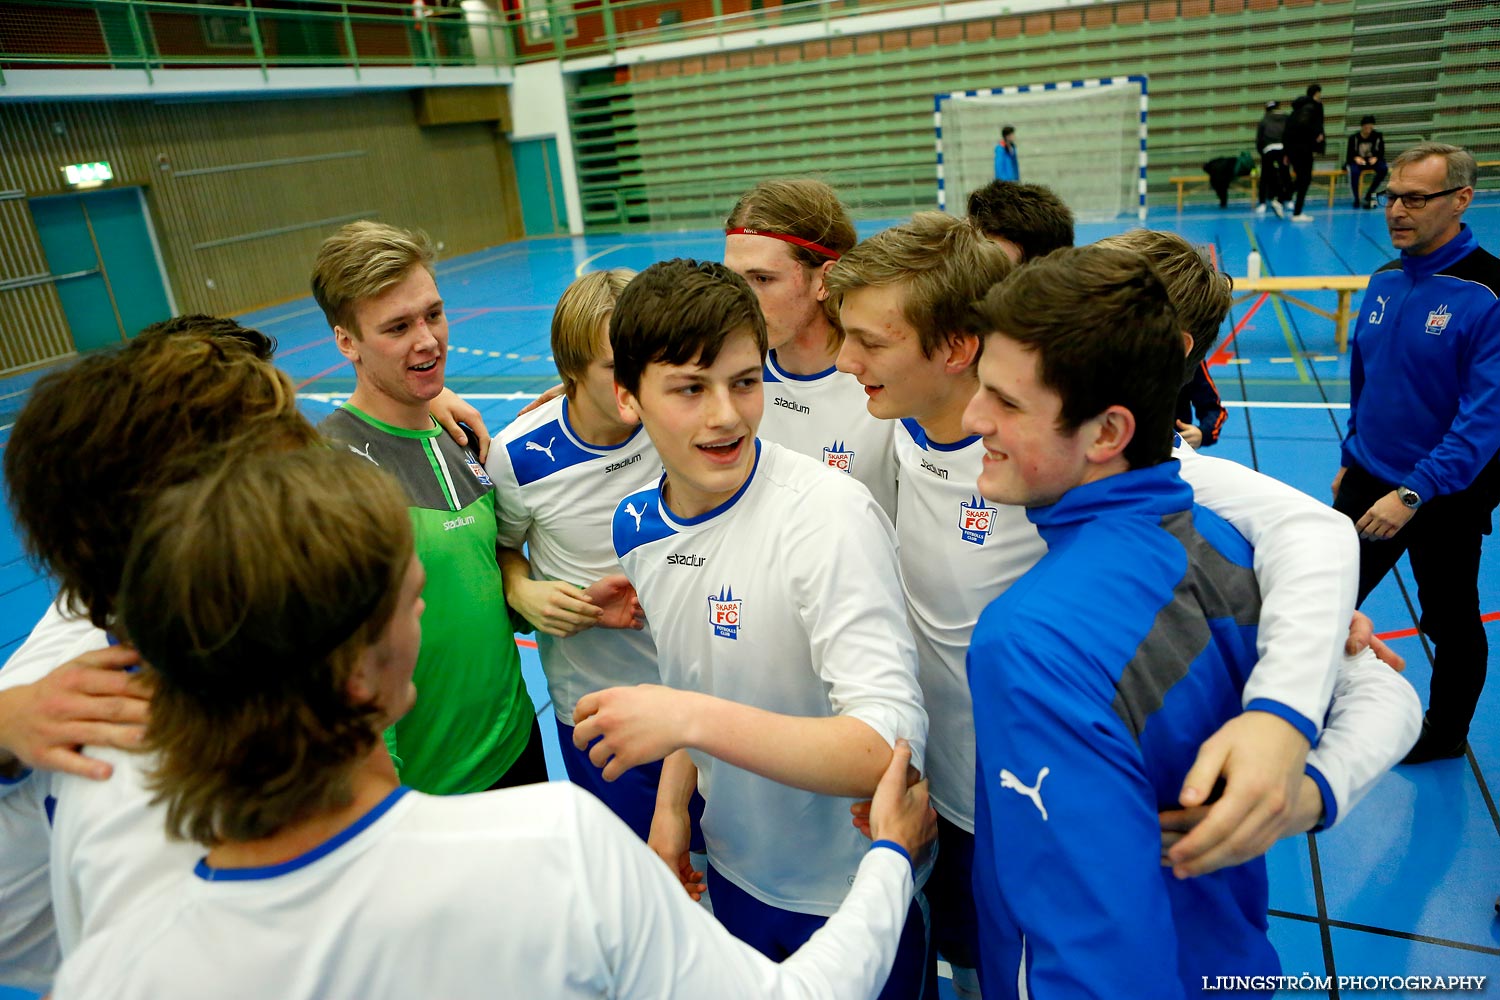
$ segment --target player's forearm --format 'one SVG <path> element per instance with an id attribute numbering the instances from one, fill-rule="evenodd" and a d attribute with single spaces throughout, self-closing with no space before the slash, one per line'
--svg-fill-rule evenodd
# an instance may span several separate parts
<path id="1" fill-rule="evenodd" d="M 506 599 L 514 604 L 514 589 L 516 585 L 531 580 L 531 568 L 527 557 L 516 549 L 506 548 L 497 548 L 496 557 L 502 576 Z"/>
<path id="2" fill-rule="evenodd" d="M 841 716 L 812 718 L 784 715 L 717 698 L 706 697 L 691 714 L 686 745 L 733 765 L 787 785 L 822 794 L 852 797 L 870 797 L 890 760 L 891 747 L 870 725 L 856 718 Z"/>
<path id="3" fill-rule="evenodd" d="M 686 813 L 697 786 L 697 770 L 686 750 L 678 750 L 664 758 L 658 785 L 656 805 L 657 812 Z"/>

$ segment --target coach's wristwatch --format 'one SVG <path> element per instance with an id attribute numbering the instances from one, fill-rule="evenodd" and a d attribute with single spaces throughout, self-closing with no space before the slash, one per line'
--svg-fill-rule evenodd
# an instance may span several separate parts
<path id="1" fill-rule="evenodd" d="M 1398 486 L 1396 490 L 1398 497 L 1405 506 L 1414 511 L 1420 507 L 1423 501 L 1420 495 L 1414 491 L 1404 486 Z"/>

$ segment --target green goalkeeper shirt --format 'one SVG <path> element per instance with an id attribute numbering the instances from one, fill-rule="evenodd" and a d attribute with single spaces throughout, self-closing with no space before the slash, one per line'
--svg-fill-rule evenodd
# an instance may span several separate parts
<path id="1" fill-rule="evenodd" d="M 474 453 L 456 443 L 436 425 L 422 432 L 388 425 L 346 404 L 322 423 L 323 433 L 394 475 L 408 493 L 416 552 L 426 571 L 421 650 L 412 680 L 418 692 L 414 708 L 386 733 L 403 784 L 431 794 L 459 794 L 487 789 L 503 776 L 525 748 L 535 716 L 525 687 L 496 557 L 497 526 L 493 485 Z"/>

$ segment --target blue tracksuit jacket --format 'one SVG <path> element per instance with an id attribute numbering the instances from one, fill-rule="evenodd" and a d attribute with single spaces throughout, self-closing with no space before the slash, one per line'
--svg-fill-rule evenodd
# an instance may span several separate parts
<path id="1" fill-rule="evenodd" d="M 1276 975 L 1280 963 L 1267 938 L 1267 879 L 1262 859 L 1184 882 L 1160 866 L 1159 809 L 1172 808 L 1201 742 L 1241 711 L 1241 690 L 1254 664 L 1260 599 L 1249 544 L 1225 521 L 1197 506 L 1174 460 L 1074 488 L 1055 504 L 1027 511 L 1050 549 L 1046 557 L 984 611 L 973 635 L 968 662 L 977 740 L 977 802 L 974 883 L 980 923 L 980 969 L 985 1000 L 1096 998 L 1166 1000 L 1195 994 L 1204 975 Z"/>

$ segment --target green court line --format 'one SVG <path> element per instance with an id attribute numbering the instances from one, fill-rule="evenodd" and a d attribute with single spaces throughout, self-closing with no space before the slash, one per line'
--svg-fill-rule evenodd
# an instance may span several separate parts
<path id="1" fill-rule="evenodd" d="M 1289 354 L 1293 358 L 1300 382 L 1308 383 L 1312 381 L 1301 357 L 1301 353 L 1295 342 L 1283 304 L 1278 296 L 1272 295 L 1271 301 L 1286 342 Z M 1258 243 L 1253 231 L 1250 220 L 1241 220 L 1253 250 L 1260 254 Z M 1263 260 L 1264 254 L 1260 253 Z"/>

